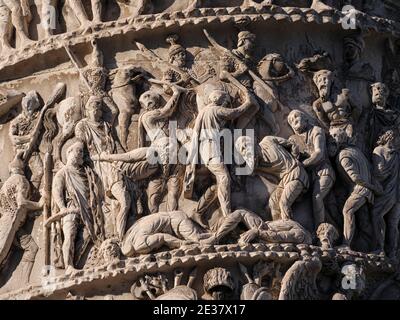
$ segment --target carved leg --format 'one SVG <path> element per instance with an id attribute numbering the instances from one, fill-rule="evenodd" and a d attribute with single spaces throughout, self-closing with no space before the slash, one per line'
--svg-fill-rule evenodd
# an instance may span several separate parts
<path id="1" fill-rule="evenodd" d="M 116 229 L 119 239 L 122 240 L 125 233 L 127 221 L 131 206 L 131 202 L 132 200 L 130 194 L 122 181 L 116 183 L 112 186 L 111 191 L 113 195 L 117 201 L 119 205 L 119 209 L 116 218 Z"/>
<path id="2" fill-rule="evenodd" d="M 93 16 L 93 22 L 97 23 L 101 23 L 102 21 L 102 14 L 103 0 L 91 0 Z"/>
<path id="3" fill-rule="evenodd" d="M 372 216 L 373 226 L 376 243 L 376 251 L 379 252 L 383 252 L 384 248 L 385 236 L 385 231 L 386 227 L 385 220 L 384 218 L 387 212 L 383 209 L 385 204 L 377 198 L 372 211 Z"/>
<path id="4" fill-rule="evenodd" d="M 159 212 L 159 207 L 162 201 L 164 192 L 164 183 L 163 179 L 155 179 L 149 182 L 148 191 L 148 205 L 150 212 L 151 213 L 155 213 Z"/>
<path id="5" fill-rule="evenodd" d="M 224 216 L 228 216 L 231 212 L 231 187 L 229 171 L 224 164 L 208 164 L 207 167 L 211 173 L 215 175 L 217 182 L 218 197 L 221 209 Z"/>
<path id="6" fill-rule="evenodd" d="M 129 5 L 134 7 L 134 8 L 131 12 L 131 16 L 134 17 L 136 17 L 143 14 L 147 6 L 148 2 L 148 0 L 137 0 L 132 3 Z"/>
<path id="7" fill-rule="evenodd" d="M 182 179 L 178 176 L 174 177 L 172 177 L 168 180 L 167 184 L 168 188 L 167 199 L 167 211 L 174 211 L 178 210 L 179 206 L 179 199 L 182 193 L 182 187 L 183 187 L 182 183 Z"/>
<path id="8" fill-rule="evenodd" d="M 54 31 L 56 30 L 57 26 L 57 0 L 43 0 L 42 3 L 42 25 L 44 28 L 47 37 L 54 35 Z"/>
<path id="9" fill-rule="evenodd" d="M 118 120 L 119 124 L 120 138 L 122 144 L 125 149 L 127 150 L 127 146 L 129 133 L 129 128 L 131 123 L 132 113 L 125 112 L 121 112 L 119 115 Z"/>
<path id="10" fill-rule="evenodd" d="M 5 6 L 0 6 L 0 40 L 2 53 L 13 49 L 10 43 L 12 25 L 11 24 L 11 13 L 9 9 Z"/>
<path id="11" fill-rule="evenodd" d="M 298 180 L 294 180 L 296 181 L 292 181 L 285 185 L 282 194 L 279 204 L 280 205 L 281 215 L 283 220 L 289 220 L 293 218 L 292 206 L 293 204 L 304 190 L 304 186 L 303 183 Z"/>
<path id="12" fill-rule="evenodd" d="M 284 189 L 278 186 L 275 190 L 271 193 L 269 201 L 269 206 L 271 210 L 272 219 L 273 221 L 280 220 L 281 218 L 281 213 L 280 204 L 279 206 L 281 196 Z"/>
<path id="13" fill-rule="evenodd" d="M 388 245 L 388 250 L 389 257 L 393 257 L 392 258 L 396 257 L 398 249 L 399 241 L 399 232 L 400 210 L 400 203 L 397 203 L 394 207 L 389 213 L 387 217 L 387 223 Z"/>
<path id="14" fill-rule="evenodd" d="M 313 208 L 315 228 L 316 230 L 320 224 L 326 222 L 326 218 L 324 200 L 329 193 L 332 187 L 333 187 L 334 181 L 331 177 L 327 176 L 318 177 L 314 182 L 313 191 Z"/>
<path id="15" fill-rule="evenodd" d="M 62 227 L 64 238 L 62 249 L 65 269 L 74 268 L 75 245 L 75 240 L 77 233 L 77 223 L 76 218 L 77 218 L 75 214 L 70 214 L 62 219 Z"/>
<path id="16" fill-rule="evenodd" d="M 22 280 L 22 283 L 29 283 L 30 277 L 37 253 L 39 249 L 36 243 L 30 234 L 27 234 L 25 230 L 21 229 L 17 234 L 17 242 L 19 247 L 24 251 L 21 262 L 22 268 L 22 272 L 21 276 Z"/>
<path id="17" fill-rule="evenodd" d="M 352 241 L 354 236 L 356 226 L 355 221 L 355 214 L 366 202 L 366 198 L 357 194 L 352 194 L 348 199 L 345 204 L 343 209 L 344 223 L 344 238 L 343 245 L 350 247 Z"/>
<path id="18" fill-rule="evenodd" d="M 8 6 L 11 11 L 11 20 L 16 30 L 16 32 L 20 39 L 23 45 L 26 45 L 32 42 L 34 42 L 28 38 L 28 34 L 27 30 L 26 23 L 22 8 L 20 3 L 17 2 L 7 1 Z"/>
<path id="19" fill-rule="evenodd" d="M 203 0 L 193 0 L 189 6 L 188 5 L 188 10 L 193 10 L 197 8 L 201 8 L 203 4 Z"/>
<path id="20" fill-rule="evenodd" d="M 69 5 L 73 11 L 75 15 L 82 27 L 85 27 L 90 24 L 90 22 L 83 6 L 81 0 L 67 0 L 69 1 Z"/>

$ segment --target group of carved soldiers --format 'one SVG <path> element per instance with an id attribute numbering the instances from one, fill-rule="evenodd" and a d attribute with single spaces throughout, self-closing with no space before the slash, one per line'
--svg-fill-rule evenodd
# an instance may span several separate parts
<path id="1" fill-rule="evenodd" d="M 356 213 L 367 204 L 372 206 L 372 218 L 376 242 L 372 247 L 380 252 L 385 249 L 385 238 L 389 239 L 387 253 L 395 257 L 398 248 L 399 198 L 398 176 L 399 168 L 398 138 L 399 114 L 388 106 L 389 89 L 382 83 L 371 84 L 372 107 L 353 100 L 349 89 L 336 90 L 333 71 L 322 69 L 313 72 L 313 81 L 318 90 L 318 98 L 313 104 L 313 116 L 301 110 L 292 110 L 286 119 L 294 134 L 287 139 L 276 136 L 280 130 L 273 115 L 283 107 L 279 99 L 277 85 L 292 78 L 294 73 L 279 54 L 269 54 L 257 64 L 254 55 L 256 36 L 248 31 L 239 32 L 237 49 L 230 51 L 219 45 L 205 30 L 206 36 L 221 60 L 217 75 L 212 72 L 204 79 L 200 80 L 193 69 L 187 66 L 187 53 L 174 36 L 167 38 L 171 45 L 162 80 L 150 79 L 143 74 L 135 75 L 134 68 L 125 68 L 118 71 L 110 91 L 106 89 L 109 74 L 103 64 L 102 54 L 94 41 L 92 61 L 80 74 L 81 87 L 77 109 L 74 98 L 67 105 L 70 118 L 57 121 L 63 132 L 71 120 L 73 124 L 54 153 L 60 153 L 64 143 L 71 138 L 64 157 L 55 155 L 57 172 L 53 179 L 51 195 L 42 193 L 40 201 L 32 203 L 32 188 L 40 190 L 45 169 L 40 137 L 35 135 L 43 120 L 40 99 L 34 90 L 22 99 L 22 113 L 11 123 L 10 134 L 17 156 L 10 166 L 10 177 L 0 191 L 1 219 L 13 222 L 1 244 L 0 263 L 4 261 L 16 236 L 23 248 L 36 255 L 37 247 L 32 238 L 20 232 L 29 212 L 40 210 L 51 196 L 51 215 L 44 225 L 52 229 L 55 264 L 70 271 L 81 265 L 80 260 L 91 247 L 98 248 L 108 239 L 115 238 L 125 256 L 148 253 L 165 246 L 172 248 L 195 243 L 216 244 L 242 224 L 249 230 L 240 236 L 239 242 L 263 241 L 272 242 L 313 243 L 311 233 L 294 220 L 293 205 L 302 195 L 311 189 L 314 233 L 318 234 L 329 223 L 340 229 L 339 216 L 329 213 L 324 203 L 332 201 L 333 188 L 339 179 L 346 191 L 343 213 L 343 245 L 350 247 L 356 231 Z M 219 134 L 223 131 L 255 129 L 254 137 L 243 135 L 233 143 L 236 150 L 244 159 L 251 172 L 268 178 L 277 185 L 268 198 L 273 222 L 265 222 L 256 214 L 244 209 L 232 210 L 231 191 L 233 186 L 231 166 L 226 165 Z M 358 38 L 344 40 L 346 46 L 354 49 L 353 55 L 346 55 L 349 70 L 364 74 L 369 67 L 358 62 L 363 46 Z M 185 214 L 180 206 L 182 194 L 189 199 L 201 188 L 198 204 L 193 212 Z M 137 133 L 138 147 L 129 151 L 132 113 L 140 111 Z M 205 213 L 214 202 L 219 204 L 221 217 L 214 225 L 204 224 Z M 358 124 L 364 110 L 369 110 L 365 121 L 370 127 L 370 138 L 360 137 Z M 143 78 L 153 87 L 138 98 L 135 82 Z M 80 119 L 72 120 L 72 114 L 80 109 L 85 113 Z M 187 163 L 172 162 L 184 152 Z M 139 43 L 143 54 L 156 55 Z M 204 170 L 211 185 L 203 184 Z M 346 80 L 349 87 L 361 84 Z M 176 120 L 176 131 L 169 125 Z M 165 201 L 165 212 L 159 212 Z M 136 218 L 145 214 L 149 214 L 135 222 Z M 147 194 L 143 195 L 143 188 L 147 186 Z M 147 195 L 147 205 L 142 201 Z M 333 244 L 331 238 L 324 242 Z"/>

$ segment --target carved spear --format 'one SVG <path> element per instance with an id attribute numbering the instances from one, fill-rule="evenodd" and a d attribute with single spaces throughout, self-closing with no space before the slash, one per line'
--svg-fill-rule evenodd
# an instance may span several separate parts
<path id="1" fill-rule="evenodd" d="M 221 55 L 226 54 L 233 59 L 240 65 L 242 65 L 244 70 L 246 70 L 253 79 L 255 81 L 265 90 L 272 96 L 272 98 L 276 100 L 278 104 L 281 108 L 283 107 L 282 103 L 279 100 L 274 90 L 268 83 L 263 80 L 256 74 L 251 70 L 236 56 L 229 50 L 218 44 L 216 40 L 206 31 L 208 30 L 203 29 L 203 31 L 205 35 L 210 43 L 216 50 Z"/>
<path id="2" fill-rule="evenodd" d="M 36 147 L 42 127 L 45 115 L 48 109 L 52 108 L 53 106 L 61 100 L 65 93 L 66 87 L 65 83 L 58 83 L 55 89 L 50 97 L 41 111 L 39 116 L 38 121 L 33 131 L 32 137 L 27 149 L 24 154 L 24 164 L 27 165 L 35 147 Z"/>
<path id="3" fill-rule="evenodd" d="M 176 66 L 167 61 L 166 61 L 161 58 L 151 50 L 146 47 L 141 43 L 136 41 L 134 41 L 134 42 L 141 52 L 151 60 L 149 61 L 154 61 L 154 60 L 159 63 L 167 65 L 170 68 L 176 72 L 181 75 L 182 78 L 187 78 L 195 84 L 200 85 L 199 81 L 189 75 L 187 72 Z"/>

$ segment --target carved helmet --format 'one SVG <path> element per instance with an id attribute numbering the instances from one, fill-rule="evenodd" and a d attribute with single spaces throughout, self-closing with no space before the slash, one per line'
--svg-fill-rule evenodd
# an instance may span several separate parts
<path id="1" fill-rule="evenodd" d="M 184 52 L 186 53 L 186 49 L 181 45 L 176 42 L 179 40 L 179 36 L 176 34 L 172 34 L 166 38 L 166 42 L 170 44 L 169 53 L 169 57 L 172 57 L 179 53 Z"/>

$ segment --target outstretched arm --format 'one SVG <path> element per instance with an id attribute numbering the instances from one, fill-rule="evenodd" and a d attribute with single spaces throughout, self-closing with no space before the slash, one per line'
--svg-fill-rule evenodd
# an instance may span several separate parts
<path id="1" fill-rule="evenodd" d="M 139 148 L 123 154 L 111 154 L 101 153 L 100 155 L 96 155 L 92 156 L 92 160 L 96 161 L 113 162 L 121 161 L 122 162 L 132 163 L 140 161 L 143 161 L 147 159 L 147 153 L 149 149 L 147 148 Z"/>

